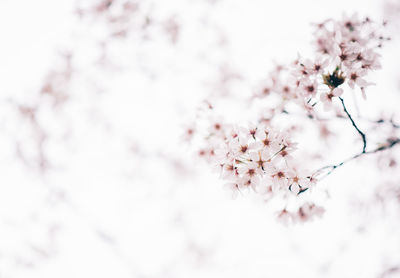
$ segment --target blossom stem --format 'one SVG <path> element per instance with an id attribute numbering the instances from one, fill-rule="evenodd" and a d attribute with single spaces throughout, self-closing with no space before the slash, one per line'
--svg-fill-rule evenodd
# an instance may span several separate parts
<path id="1" fill-rule="evenodd" d="M 358 127 L 354 121 L 352 117 L 346 108 L 343 98 L 339 97 L 340 100 L 342 104 L 344 111 L 347 115 L 351 122 L 354 128 L 355 128 L 362 138 L 363 142 L 363 148 L 361 154 L 364 153 L 366 153 L 366 147 L 367 145 L 366 136 Z"/>

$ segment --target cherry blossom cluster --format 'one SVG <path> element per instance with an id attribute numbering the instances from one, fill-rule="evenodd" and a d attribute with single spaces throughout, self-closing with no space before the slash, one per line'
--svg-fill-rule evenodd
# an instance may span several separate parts
<path id="1" fill-rule="evenodd" d="M 247 127 L 240 127 L 224 123 L 220 118 L 210 120 L 205 139 L 205 146 L 198 151 L 199 156 L 212 163 L 219 172 L 222 178 L 227 182 L 225 186 L 232 190 L 234 198 L 241 192 L 250 190 L 263 195 L 270 196 L 274 194 L 287 193 L 299 194 L 309 189 L 317 180 L 313 176 L 299 167 L 292 154 L 296 149 L 296 143 L 292 141 L 290 131 L 278 131 L 268 124 L 250 125 Z M 193 136 L 194 132 L 193 128 L 188 128 L 185 136 Z"/>
<path id="2" fill-rule="evenodd" d="M 367 148 L 367 136 L 357 125 L 356 121 L 344 102 L 344 91 L 358 89 L 364 98 L 366 88 L 374 84 L 368 78 L 369 73 L 381 67 L 379 50 L 388 38 L 382 35 L 382 27 L 385 23 L 379 24 L 368 18 L 360 19 L 356 14 L 350 17 L 344 16 L 339 20 L 330 19 L 315 25 L 314 38 L 315 54 L 314 58 L 304 58 L 300 55 L 289 65 L 277 65 L 253 96 L 251 105 L 262 104 L 262 115 L 258 117 L 257 124 L 244 127 L 228 124 L 219 118 L 207 118 L 207 127 L 193 126 L 186 129 L 185 139 L 191 140 L 200 134 L 200 147 L 198 154 L 218 170 L 226 188 L 230 189 L 234 197 L 245 191 L 259 194 L 268 200 L 278 196 L 287 201 L 292 196 L 296 197 L 314 187 L 317 182 L 329 175 L 336 169 L 349 162 L 366 155 L 385 151 L 400 143 L 400 138 L 392 134 L 377 148 Z M 294 153 L 298 146 L 293 140 L 304 122 L 283 123 L 281 115 L 298 116 L 306 116 L 311 126 L 321 126 L 321 139 L 332 134 L 327 125 L 333 120 L 349 121 L 362 140 L 363 146 L 362 151 L 340 162 L 327 165 L 312 171 L 304 168 L 311 166 L 303 161 L 323 158 L 318 148 L 303 151 L 301 159 Z M 295 198 L 297 203 L 294 207 L 287 204 L 276 214 L 282 222 L 298 223 L 310 220 L 324 212 L 323 208 L 304 198 Z M 321 117 L 321 106 L 325 112 L 334 111 L 336 116 L 331 118 L 326 116 Z M 380 120 L 371 122 L 378 124 L 388 123 L 397 130 L 397 123 Z M 206 114 L 215 110 L 211 103 L 207 102 Z"/>
<path id="3" fill-rule="evenodd" d="M 307 191 L 315 185 L 317 181 L 316 175 L 304 168 L 296 158 L 297 143 L 293 141 L 291 130 L 279 131 L 269 124 L 263 123 L 256 125 L 239 126 L 226 123 L 221 117 L 211 117 L 206 120 L 207 126 L 204 130 L 200 130 L 192 125 L 186 128 L 184 139 L 194 141 L 200 137 L 202 146 L 198 151 L 198 155 L 212 165 L 214 170 L 219 173 L 221 179 L 225 181 L 224 188 L 231 193 L 232 198 L 237 198 L 238 194 L 254 193 L 265 201 L 280 200 L 287 200 L 295 197 Z M 311 220 L 324 214 L 323 208 L 309 201 L 302 200 L 295 208 L 284 207 L 277 212 L 277 219 L 283 223 L 299 223 Z M 208 109 L 212 110 L 215 108 L 209 105 Z"/>
<path id="4" fill-rule="evenodd" d="M 296 150 L 296 143 L 292 142 L 288 132 L 278 132 L 272 128 L 265 125 L 257 127 L 238 128 L 231 130 L 222 148 L 217 151 L 217 160 L 221 168 L 221 174 L 222 178 L 228 181 L 228 186 L 239 191 L 243 189 L 250 188 L 259 193 L 271 193 L 289 190 L 296 194 L 302 193 L 308 189 L 315 180 L 305 172 L 300 171 L 294 166 L 292 153 Z"/>
<path id="5" fill-rule="evenodd" d="M 388 38 L 381 35 L 381 25 L 374 22 L 368 18 L 362 20 L 356 15 L 349 17 L 345 16 L 340 20 L 327 20 L 319 24 L 315 24 L 314 43 L 316 50 L 316 55 L 312 58 L 304 58 L 300 56 L 287 66 L 278 66 L 271 74 L 265 85 L 257 92 L 256 96 L 267 96 L 274 91 L 285 101 L 295 101 L 310 110 L 319 103 L 323 104 L 324 110 L 331 110 L 334 98 L 341 97 L 344 92 L 343 88 L 345 84 L 352 89 L 359 88 L 365 99 L 365 88 L 374 84 L 367 79 L 368 73 L 381 67 L 378 50 Z"/>

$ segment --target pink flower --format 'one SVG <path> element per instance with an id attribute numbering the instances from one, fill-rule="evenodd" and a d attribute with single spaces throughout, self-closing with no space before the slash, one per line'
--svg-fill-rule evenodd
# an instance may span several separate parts
<path id="1" fill-rule="evenodd" d="M 279 151 L 280 147 L 278 140 L 276 140 L 276 136 L 277 136 L 276 132 L 271 129 L 266 127 L 267 126 L 264 126 L 257 129 L 257 131 L 256 136 L 263 148 L 267 149 L 268 150 L 272 153 Z"/>
<path id="2" fill-rule="evenodd" d="M 347 75 L 348 84 L 353 90 L 355 86 L 356 85 L 360 87 L 366 87 L 368 84 L 362 77 L 366 75 L 366 70 L 360 67 L 356 67 L 349 71 Z"/>
<path id="3" fill-rule="evenodd" d="M 323 93 L 320 95 L 320 99 L 324 106 L 324 110 L 327 111 L 331 109 L 333 104 L 333 101 L 334 97 L 338 97 L 342 95 L 343 93 L 343 89 L 340 88 L 336 88 L 331 91 L 327 93 Z"/>
<path id="4" fill-rule="evenodd" d="M 287 170 L 282 168 L 277 168 L 273 169 L 270 170 L 272 170 L 270 174 L 272 179 L 271 178 L 272 184 L 272 188 L 273 186 L 274 191 L 281 189 L 287 189 L 289 185 L 288 182 Z"/>
<path id="5" fill-rule="evenodd" d="M 310 180 L 309 176 L 306 172 L 297 170 L 293 168 L 289 170 L 287 174 L 290 185 L 289 188 L 290 191 L 297 195 L 298 194 L 303 192 L 307 190 L 312 184 Z"/>
<path id="6" fill-rule="evenodd" d="M 302 84 L 301 90 L 300 92 L 303 96 L 308 97 L 315 97 L 318 88 L 318 84 L 316 80 L 307 80 L 306 78 Z"/>
<path id="7" fill-rule="evenodd" d="M 315 74 L 321 73 L 326 69 L 329 64 L 329 61 L 321 55 L 320 55 L 315 58 L 314 61 L 307 59 L 303 63 L 308 72 Z"/>
<path id="8" fill-rule="evenodd" d="M 254 150 L 256 147 L 256 146 L 255 142 L 249 142 L 249 140 L 241 134 L 240 137 L 236 138 L 229 143 L 234 155 L 237 156 L 248 155 L 250 151 Z"/>
<path id="9" fill-rule="evenodd" d="M 238 167 L 238 173 L 243 177 L 247 179 L 251 179 L 261 174 L 262 174 L 261 169 L 259 168 L 257 163 L 253 162 L 249 162 L 241 165 Z"/>
<path id="10" fill-rule="evenodd" d="M 235 163 L 225 163 L 227 164 L 223 164 L 221 177 L 224 179 L 231 180 L 236 180 L 239 175 L 237 168 L 234 164 Z"/>
<path id="11" fill-rule="evenodd" d="M 267 165 L 270 161 L 270 153 L 264 149 L 257 152 L 251 152 L 249 156 L 252 161 L 257 164 L 257 167 L 263 170 L 266 169 Z"/>
<path id="12" fill-rule="evenodd" d="M 239 179 L 239 188 L 242 189 L 247 189 L 247 190 L 251 188 L 252 189 L 256 192 L 257 191 L 257 187 L 259 183 L 260 180 L 259 177 L 254 175 L 255 176 L 246 176 Z"/>
<path id="13" fill-rule="evenodd" d="M 254 139 L 255 141 L 255 136 L 257 132 L 257 126 L 252 124 L 248 124 L 250 125 L 246 128 L 240 128 L 241 134 L 241 136 L 243 136 L 247 139 Z"/>
<path id="14" fill-rule="evenodd" d="M 223 120 L 220 118 L 215 118 L 210 120 L 210 125 L 208 130 L 210 134 L 216 136 L 220 137 L 224 137 L 225 135 L 225 131 L 226 127 L 224 124 Z"/>

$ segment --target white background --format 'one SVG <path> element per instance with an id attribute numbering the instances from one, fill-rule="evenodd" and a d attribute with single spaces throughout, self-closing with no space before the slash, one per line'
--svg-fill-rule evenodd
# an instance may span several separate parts
<path id="1" fill-rule="evenodd" d="M 184 125 L 190 122 L 196 108 L 203 99 L 226 92 L 249 94 L 276 62 L 288 62 L 299 53 L 311 54 L 312 29 L 310 23 L 355 12 L 382 19 L 383 1 L 315 1 L 163 0 L 139 2 L 138 23 L 134 23 L 129 38 L 108 40 L 107 63 L 98 63 L 102 53 L 98 43 L 106 38 L 108 27 L 100 19 L 90 16 L 80 19 L 75 12 L 79 5 L 91 6 L 92 2 L 38 0 L 34 1 L 0 0 L 0 6 L 0 131 L 0 277 L 294 277 L 377 277 L 387 268 L 400 263 L 399 216 L 398 206 L 361 209 L 357 202 L 369 202 L 371 187 L 379 184 L 382 177 L 371 159 L 348 165 L 334 173 L 319 186 L 330 195 L 324 199 L 325 216 L 310 223 L 286 227 L 277 223 L 268 205 L 249 197 L 231 200 L 218 178 L 181 140 Z M 381 108 L 398 110 L 398 79 L 399 43 L 395 41 L 382 52 L 384 69 L 375 75 L 376 86 L 360 106 L 364 114 L 374 116 Z M 39 91 L 49 72 L 57 72 L 66 66 L 59 53 L 72 52 L 72 79 L 66 90 L 68 100 L 54 108 L 50 98 L 40 96 Z M 38 107 L 37 118 L 46 137 L 43 149 L 49 163 L 48 169 L 41 171 L 37 166 L 37 128 L 17 111 L 17 103 Z M 175 45 L 161 26 L 172 16 L 180 25 L 179 37 Z M 144 14 L 150 14 L 155 23 L 146 31 L 138 27 Z M 18 156 L 18 144 L 26 154 L 26 162 Z M 221 83 L 227 73 L 241 76 Z"/>

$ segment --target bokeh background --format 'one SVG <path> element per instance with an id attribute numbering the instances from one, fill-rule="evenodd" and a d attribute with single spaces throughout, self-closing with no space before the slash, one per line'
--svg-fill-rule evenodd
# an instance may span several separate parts
<path id="1" fill-rule="evenodd" d="M 205 99 L 229 96 L 235 99 L 249 95 L 276 63 L 288 62 L 299 53 L 311 55 L 312 23 L 356 12 L 380 20 L 387 15 L 395 22 L 400 13 L 394 1 L 390 9 L 385 1 L 248 0 L 126 0 L 102 1 L 0 0 L 0 174 L 0 277 L 119 277 L 184 278 L 191 277 L 400 277 L 400 207 L 397 199 L 378 203 L 374 198 L 375 188 L 395 173 L 383 175 L 370 158 L 347 165 L 330 176 L 320 186 L 326 213 L 321 219 L 299 225 L 283 225 L 277 222 L 271 209 L 263 202 L 247 196 L 232 200 L 222 186 L 222 182 L 182 139 L 185 126 L 191 122 L 198 106 Z M 399 42 L 395 35 L 393 41 L 382 51 L 384 68 L 373 77 L 377 84 L 359 108 L 372 118 L 384 110 L 398 111 L 399 97 Z M 346 142 L 331 142 L 338 155 L 346 152 Z M 399 30 L 394 23 L 389 31 L 395 34 Z"/>

